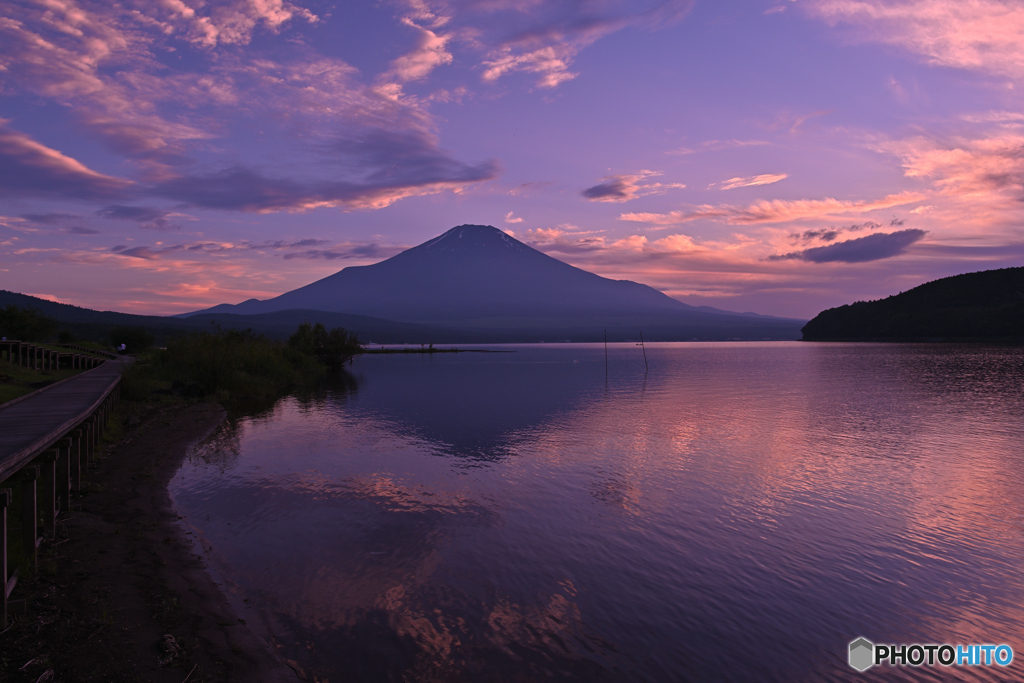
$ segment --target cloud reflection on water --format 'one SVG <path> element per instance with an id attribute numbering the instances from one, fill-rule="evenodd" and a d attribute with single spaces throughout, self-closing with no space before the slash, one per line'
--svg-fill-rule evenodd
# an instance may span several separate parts
<path id="1" fill-rule="evenodd" d="M 606 386 L 600 349 L 560 347 L 535 352 L 439 358 L 377 357 L 356 368 L 360 387 L 341 401 L 284 401 L 259 419 L 238 421 L 180 473 L 175 485 L 175 504 L 200 525 L 225 576 L 263 607 L 282 654 L 329 677 L 343 671 L 355 679 L 450 680 L 537 678 L 555 670 L 581 679 L 707 677 L 727 669 L 738 677 L 851 679 L 834 655 L 859 633 L 880 642 L 939 642 L 960 636 L 987 642 L 1024 636 L 1019 565 L 1024 559 L 1024 504 L 1020 503 L 1024 373 L 1019 349 L 807 344 L 649 345 L 651 371 L 645 376 L 636 348 L 617 346 Z M 896 676 L 916 680 L 919 672 L 906 670 Z"/>

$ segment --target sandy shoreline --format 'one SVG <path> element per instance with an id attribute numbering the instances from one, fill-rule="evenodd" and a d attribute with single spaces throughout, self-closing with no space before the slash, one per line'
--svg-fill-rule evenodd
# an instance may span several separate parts
<path id="1" fill-rule="evenodd" d="M 212 578 L 173 509 L 167 487 L 192 444 L 208 435 L 225 417 L 224 409 L 214 403 L 148 408 L 130 418 L 119 441 L 108 448 L 99 465 L 88 473 L 84 494 L 73 498 L 71 513 L 60 521 L 56 540 L 42 547 L 37 575 L 21 584 L 13 597 L 28 598 L 28 608 L 0 637 L 0 681 L 32 681 L 151 681 L 155 682 L 232 681 L 259 683 L 293 682 L 300 680 L 237 616 Z M 175 644 L 167 644 L 164 634 L 172 634 Z"/>

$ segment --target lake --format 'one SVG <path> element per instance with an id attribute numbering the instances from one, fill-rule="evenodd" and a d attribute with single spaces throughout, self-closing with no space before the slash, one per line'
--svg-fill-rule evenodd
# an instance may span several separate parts
<path id="1" fill-rule="evenodd" d="M 491 353 L 359 356 L 349 368 L 351 379 L 318 392 L 285 397 L 267 412 L 231 421 L 195 450 L 171 483 L 171 496 L 241 617 L 272 643 L 280 656 L 319 681 L 612 681 L 1021 680 L 1024 670 L 1024 348 L 996 346 L 775 343 L 616 344 L 602 344 L 491 345 Z M 860 636 L 874 643 L 1009 644 L 1017 655 L 1009 667 L 875 667 L 859 674 L 847 664 L 847 645 Z"/>

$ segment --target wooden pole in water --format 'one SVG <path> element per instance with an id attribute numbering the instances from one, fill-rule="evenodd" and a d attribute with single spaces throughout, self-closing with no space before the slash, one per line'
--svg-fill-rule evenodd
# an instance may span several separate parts
<path id="1" fill-rule="evenodd" d="M 649 368 L 646 356 L 644 341 L 642 335 L 642 331 L 640 331 L 641 344 L 645 362 L 645 372 L 649 370 Z"/>
<path id="2" fill-rule="evenodd" d="M 607 338 L 607 331 L 605 328 L 604 333 L 604 346 L 606 366 L 606 380 L 608 375 L 608 361 Z"/>

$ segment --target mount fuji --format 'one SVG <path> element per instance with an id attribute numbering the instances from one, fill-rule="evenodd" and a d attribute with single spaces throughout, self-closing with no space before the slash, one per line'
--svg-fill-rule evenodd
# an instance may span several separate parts
<path id="1" fill-rule="evenodd" d="M 267 300 L 251 299 L 235 305 L 225 304 L 183 315 L 260 315 L 300 310 L 341 313 L 479 332 L 514 340 L 572 337 L 578 341 L 596 340 L 604 329 L 633 339 L 641 328 L 648 339 L 733 338 L 798 339 L 803 321 L 687 305 L 649 286 L 630 281 L 608 279 L 570 265 L 534 249 L 492 226 L 462 225 L 374 265 L 348 267 L 316 282 Z"/>

